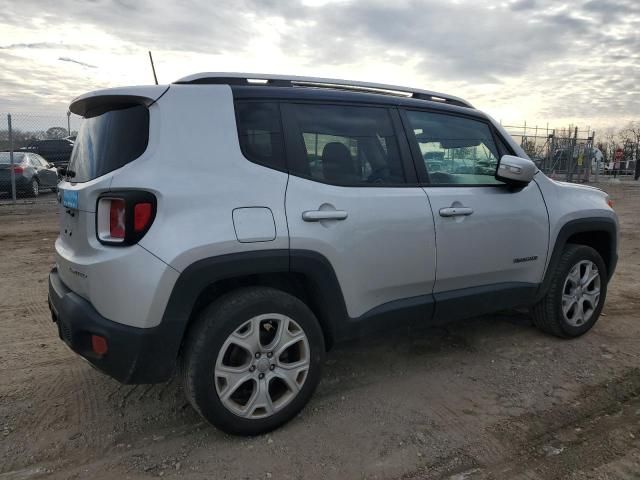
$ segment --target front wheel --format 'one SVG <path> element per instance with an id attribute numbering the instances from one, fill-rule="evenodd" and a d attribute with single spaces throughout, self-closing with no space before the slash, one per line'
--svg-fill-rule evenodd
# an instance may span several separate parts
<path id="1" fill-rule="evenodd" d="M 324 338 L 318 322 L 309 308 L 296 297 L 275 289 L 262 287 L 249 287 L 227 294 L 206 308 L 189 332 L 182 362 L 182 372 L 186 396 L 197 411 L 211 423 L 227 433 L 245 435 L 256 435 L 275 429 L 295 416 L 309 400 L 318 385 L 325 353 Z"/>
<path id="2" fill-rule="evenodd" d="M 543 331 L 561 337 L 567 338 L 580 336 L 592 328 L 600 316 L 606 298 L 607 284 L 607 271 L 603 260 L 596 250 L 587 246 L 570 244 L 565 247 L 556 270 L 552 275 L 551 283 L 548 291 L 541 301 L 533 307 L 533 314 L 534 324 Z"/>

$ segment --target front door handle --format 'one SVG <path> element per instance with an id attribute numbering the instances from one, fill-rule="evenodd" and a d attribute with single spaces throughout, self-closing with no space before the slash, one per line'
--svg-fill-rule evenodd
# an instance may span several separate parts
<path id="1" fill-rule="evenodd" d="M 338 210 L 313 210 L 309 211 L 304 211 L 302 214 L 302 220 L 309 222 L 315 222 L 325 220 L 342 220 L 346 219 L 348 215 L 346 211 Z"/>
<path id="2" fill-rule="evenodd" d="M 439 211 L 440 216 L 445 217 L 468 216 L 473 213 L 473 209 L 468 207 L 449 207 L 447 208 L 441 208 Z"/>

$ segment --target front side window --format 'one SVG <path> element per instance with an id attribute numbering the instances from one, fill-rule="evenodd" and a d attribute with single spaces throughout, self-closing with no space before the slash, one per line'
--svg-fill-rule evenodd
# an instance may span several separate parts
<path id="1" fill-rule="evenodd" d="M 430 183 L 438 185 L 482 185 L 503 184 L 494 178 L 500 156 L 490 129 L 486 123 L 472 119 L 436 113 L 416 111 L 408 111 L 407 115 L 414 138 L 417 143 L 429 177 Z"/>
<path id="2" fill-rule="evenodd" d="M 389 112 L 385 108 L 330 105 L 294 104 L 288 106 L 290 114 L 298 132 L 302 158 L 297 158 L 291 167 L 292 173 L 326 183 L 339 185 L 362 186 L 391 185 L 404 183 L 405 179 L 396 138 Z"/>

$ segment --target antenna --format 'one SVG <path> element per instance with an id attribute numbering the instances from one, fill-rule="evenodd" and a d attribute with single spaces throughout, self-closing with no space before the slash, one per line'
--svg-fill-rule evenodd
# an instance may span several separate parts
<path id="1" fill-rule="evenodd" d="M 148 52 L 150 60 L 154 78 L 156 86 L 157 84 L 158 86 L 158 81 L 156 73 L 153 59 L 151 51 Z"/>

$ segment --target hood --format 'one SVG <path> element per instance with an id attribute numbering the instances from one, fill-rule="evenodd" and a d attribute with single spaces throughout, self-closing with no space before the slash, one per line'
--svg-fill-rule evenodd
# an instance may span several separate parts
<path id="1" fill-rule="evenodd" d="M 597 187 L 589 185 L 572 183 L 549 179 L 552 182 L 560 187 L 577 189 L 600 192 L 605 195 L 608 195 L 605 191 Z"/>

